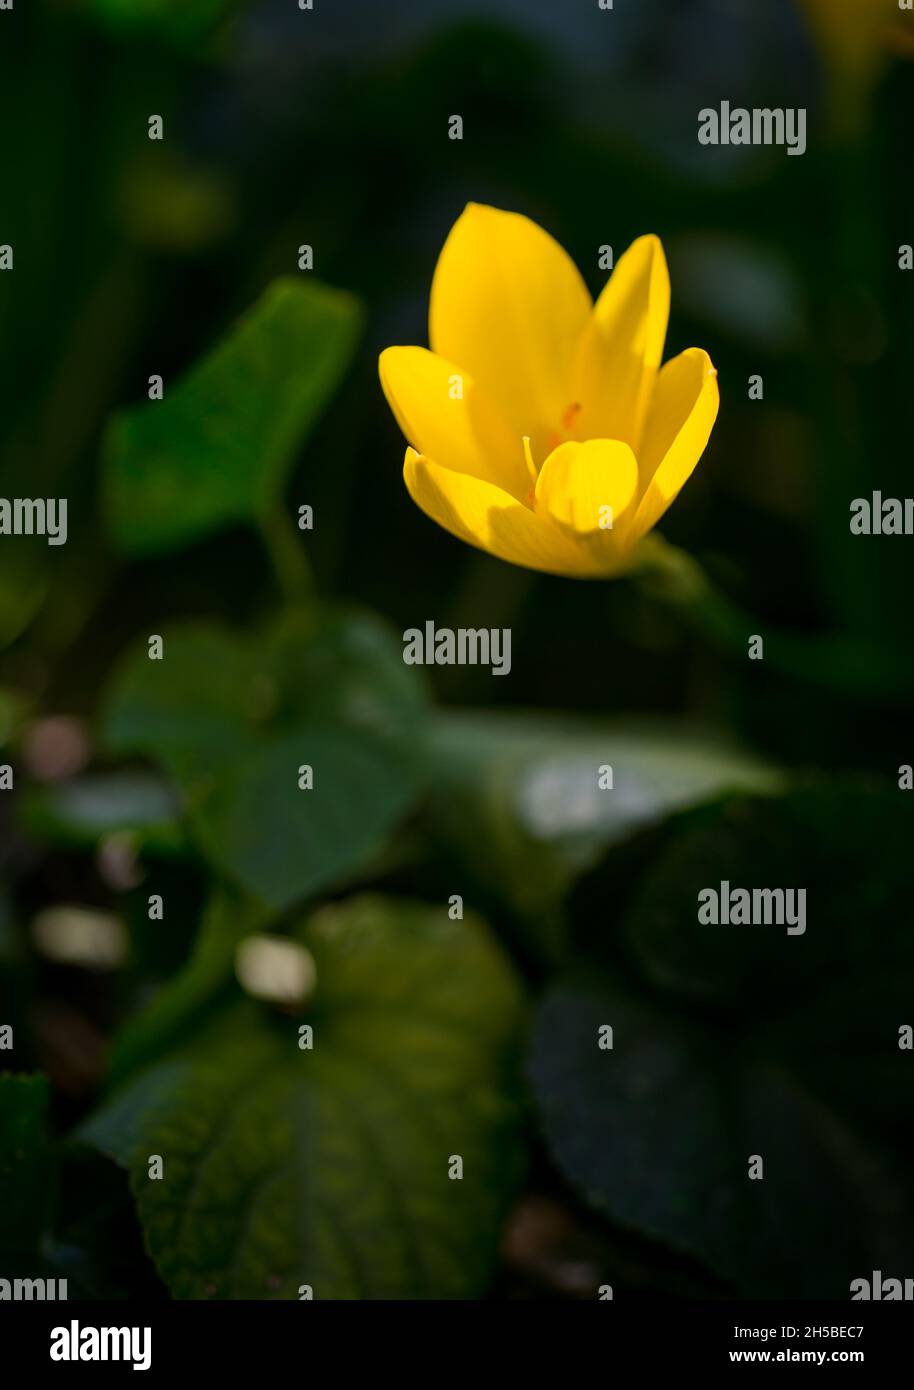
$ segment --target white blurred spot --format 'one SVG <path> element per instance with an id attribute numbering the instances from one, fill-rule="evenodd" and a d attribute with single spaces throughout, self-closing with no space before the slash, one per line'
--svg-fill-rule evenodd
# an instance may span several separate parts
<path id="1" fill-rule="evenodd" d="M 238 981 L 250 996 L 271 1002 L 290 1005 L 303 1003 L 312 993 L 316 983 L 316 966 L 312 955 L 302 946 L 285 938 L 258 934 L 240 943 L 236 953 L 235 970 Z"/>
<path id="2" fill-rule="evenodd" d="M 127 935 L 122 921 L 112 914 L 98 910 L 69 905 L 61 905 L 41 910 L 31 925 L 31 937 L 38 951 L 54 962 L 101 970 L 110 970 L 122 965 L 127 955 Z"/>
<path id="3" fill-rule="evenodd" d="M 565 757 L 542 761 L 526 771 L 518 788 L 518 810 L 523 826 L 536 838 L 550 840 L 569 834 L 591 831 L 607 822 L 619 806 L 618 794 L 610 801 L 606 792 L 600 789 L 598 779 L 598 765 L 590 755 L 577 758 Z"/>

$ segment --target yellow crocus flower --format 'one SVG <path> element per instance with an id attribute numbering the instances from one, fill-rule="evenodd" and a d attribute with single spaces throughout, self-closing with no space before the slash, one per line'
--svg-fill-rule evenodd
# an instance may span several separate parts
<path id="1" fill-rule="evenodd" d="M 430 298 L 430 351 L 418 346 L 394 346 L 381 353 L 379 369 L 385 395 L 409 443 L 403 473 L 412 498 L 426 514 L 460 539 L 513 564 L 558 575 L 601 578 L 631 568 L 640 541 L 664 513 L 694 469 L 708 441 L 720 403 L 715 370 L 705 350 L 690 348 L 660 368 L 669 312 L 669 277 L 662 245 L 656 236 L 639 237 L 620 259 L 595 305 L 574 263 L 555 240 L 526 216 L 470 203 L 451 230 L 437 263 Z"/>

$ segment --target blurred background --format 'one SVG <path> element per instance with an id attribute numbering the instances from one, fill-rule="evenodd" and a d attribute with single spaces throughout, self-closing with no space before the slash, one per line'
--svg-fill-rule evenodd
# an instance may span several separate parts
<path id="1" fill-rule="evenodd" d="M 511 961 L 533 1021 L 520 1027 L 523 1158 L 496 1213 L 473 1280 L 383 1284 L 387 1296 L 592 1297 L 601 1280 L 636 1294 L 832 1294 L 885 1258 L 910 1276 L 912 1079 L 897 1029 L 910 1022 L 910 829 L 898 770 L 911 759 L 911 538 L 850 535 L 851 500 L 910 492 L 912 284 L 898 253 L 914 236 L 908 131 L 914 118 L 914 27 L 887 0 L 620 0 L 607 12 L 593 0 L 338 0 L 304 12 L 287 0 L 33 0 L 0 17 L 1 243 L 15 247 L 15 271 L 0 274 L 0 473 L 3 495 L 69 498 L 68 545 L 4 537 L 0 554 L 0 733 L 16 782 L 0 799 L 0 1020 L 15 1027 L 10 1069 L 50 1078 L 22 1111 L 60 1190 L 52 1230 L 8 1236 L 17 1253 L 32 1239 L 93 1296 L 201 1296 L 88 1146 L 56 1151 L 105 1095 L 113 1042 L 187 965 L 200 910 L 225 878 L 276 917 L 361 887 L 440 904 L 459 879 Z M 660 529 L 699 562 L 746 624 L 720 628 L 630 582 L 580 583 L 515 570 L 454 541 L 415 509 L 401 482 L 403 442 L 377 385 L 377 352 L 393 343 L 427 343 L 427 296 L 440 245 L 468 199 L 527 213 L 567 247 L 596 295 L 599 249 L 657 232 L 670 260 L 673 306 L 665 356 L 700 344 L 719 368 L 721 414 L 705 457 Z M 439 711 L 418 781 L 365 832 L 364 854 L 269 893 L 286 862 L 237 873 L 229 827 L 186 825 L 180 807 L 204 797 L 178 752 L 140 725 L 128 656 L 178 620 L 257 631 L 275 618 L 288 545 L 306 550 L 319 600 L 371 611 L 390 628 L 384 676 L 373 667 L 382 637 L 351 639 L 360 690 Z M 272 542 L 231 514 L 172 545 L 127 534 L 115 421 L 139 419 L 152 373 L 177 384 L 281 276 L 297 278 L 299 246 L 313 246 L 315 279 L 362 304 L 353 344 L 279 478 L 286 516 L 312 505 L 314 531 Z M 740 877 L 746 882 L 820 887 L 811 939 L 710 949 L 693 924 L 694 887 Z M 400 692 L 399 633 L 425 623 L 513 630 L 511 679 L 470 667 L 432 668 L 420 694 Z M 807 109 L 807 151 L 698 145 L 698 111 L 730 104 Z M 586 1073 L 593 1050 L 577 1030 L 613 1018 L 641 1040 L 617 1094 Z M 747 1208 L 733 1195 L 750 1153 L 771 1152 L 783 1186 Z M 178 723 L 230 659 L 220 647 L 162 707 Z M 612 761 L 628 794 L 608 813 L 583 783 L 598 762 Z M 733 1052 L 748 1071 L 716 1094 L 719 1058 Z M 146 919 L 147 893 L 170 892 L 167 930 Z M 336 638 L 307 672 L 338 680 Z M 771 659 L 747 660 L 749 634 L 764 633 Z M 143 1062 L 171 1049 L 160 1018 Z M 149 114 L 164 116 L 165 140 L 147 139 Z M 607 976 L 599 1000 L 590 991 L 598 959 Z M 447 139 L 453 113 L 464 117 L 463 141 Z M 275 356 L 295 373 L 294 339 Z M 735 1042 L 747 1012 L 760 1031 Z"/>

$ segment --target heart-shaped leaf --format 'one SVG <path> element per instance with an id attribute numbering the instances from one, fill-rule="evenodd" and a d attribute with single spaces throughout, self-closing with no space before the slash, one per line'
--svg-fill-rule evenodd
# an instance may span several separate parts
<path id="1" fill-rule="evenodd" d="M 626 909 L 609 864 L 578 885 L 572 908 L 593 948 L 546 997 L 536 1029 L 529 1069 L 547 1139 L 560 1168 L 588 1200 L 619 1223 L 699 1257 L 742 1290 L 760 1296 L 847 1297 L 850 1281 L 876 1268 L 903 1274 L 914 1248 L 914 1194 L 906 1177 L 906 1146 L 914 1129 L 914 1088 L 903 1028 L 911 1024 L 910 985 L 914 952 L 908 909 L 914 884 L 910 847 L 914 824 L 901 792 L 836 781 L 798 791 L 787 797 L 733 801 L 682 817 Z M 805 931 L 791 933 L 774 911 L 751 924 L 710 918 L 699 894 L 733 888 L 805 891 Z"/>
<path id="2" fill-rule="evenodd" d="M 287 620 L 261 637 L 244 637 L 199 624 L 186 624 L 163 633 L 162 659 L 149 661 L 145 648 L 130 656 L 113 682 L 103 722 L 105 741 L 114 752 L 150 755 L 168 769 L 181 791 L 191 833 L 211 861 L 268 906 L 281 909 L 359 869 L 383 848 L 387 835 L 412 804 L 422 783 L 417 733 L 424 715 L 424 690 L 403 665 L 399 646 L 378 620 L 357 614 L 324 613 Z"/>
<path id="3" fill-rule="evenodd" d="M 178 383 L 166 383 L 163 398 L 131 409 L 115 419 L 106 442 L 106 507 L 114 538 L 123 550 L 139 554 L 163 552 L 189 543 L 226 526 L 261 519 L 278 501 L 295 451 L 303 444 L 349 364 L 359 328 L 360 310 L 352 296 L 317 284 L 287 278 L 277 281 L 219 344 Z"/>
<path id="4" fill-rule="evenodd" d="M 478 920 L 450 921 L 446 910 L 362 897 L 318 911 L 297 935 L 314 962 L 316 985 L 303 1014 L 272 1016 L 251 1001 L 235 1007 L 192 1046 L 130 1082 L 84 1129 L 83 1136 L 128 1167 L 149 1250 L 174 1296 L 181 1298 L 299 1298 L 307 1285 L 315 1298 L 435 1298 L 479 1296 L 491 1276 L 503 1215 L 523 1168 L 515 1059 L 522 1013 L 521 991 L 504 956 Z M 299 1047 L 301 1025 L 313 1028 L 313 1048 Z M 162 1179 L 150 1178 L 150 1154 L 163 1161 Z"/>

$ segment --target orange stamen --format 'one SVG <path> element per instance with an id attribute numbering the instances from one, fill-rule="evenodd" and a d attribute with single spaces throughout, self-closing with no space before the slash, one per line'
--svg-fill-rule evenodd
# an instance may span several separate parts
<path id="1" fill-rule="evenodd" d="M 577 402 L 573 402 L 567 408 L 562 418 L 562 427 L 566 433 L 570 432 L 573 427 L 575 419 L 581 409 L 581 404 Z"/>

